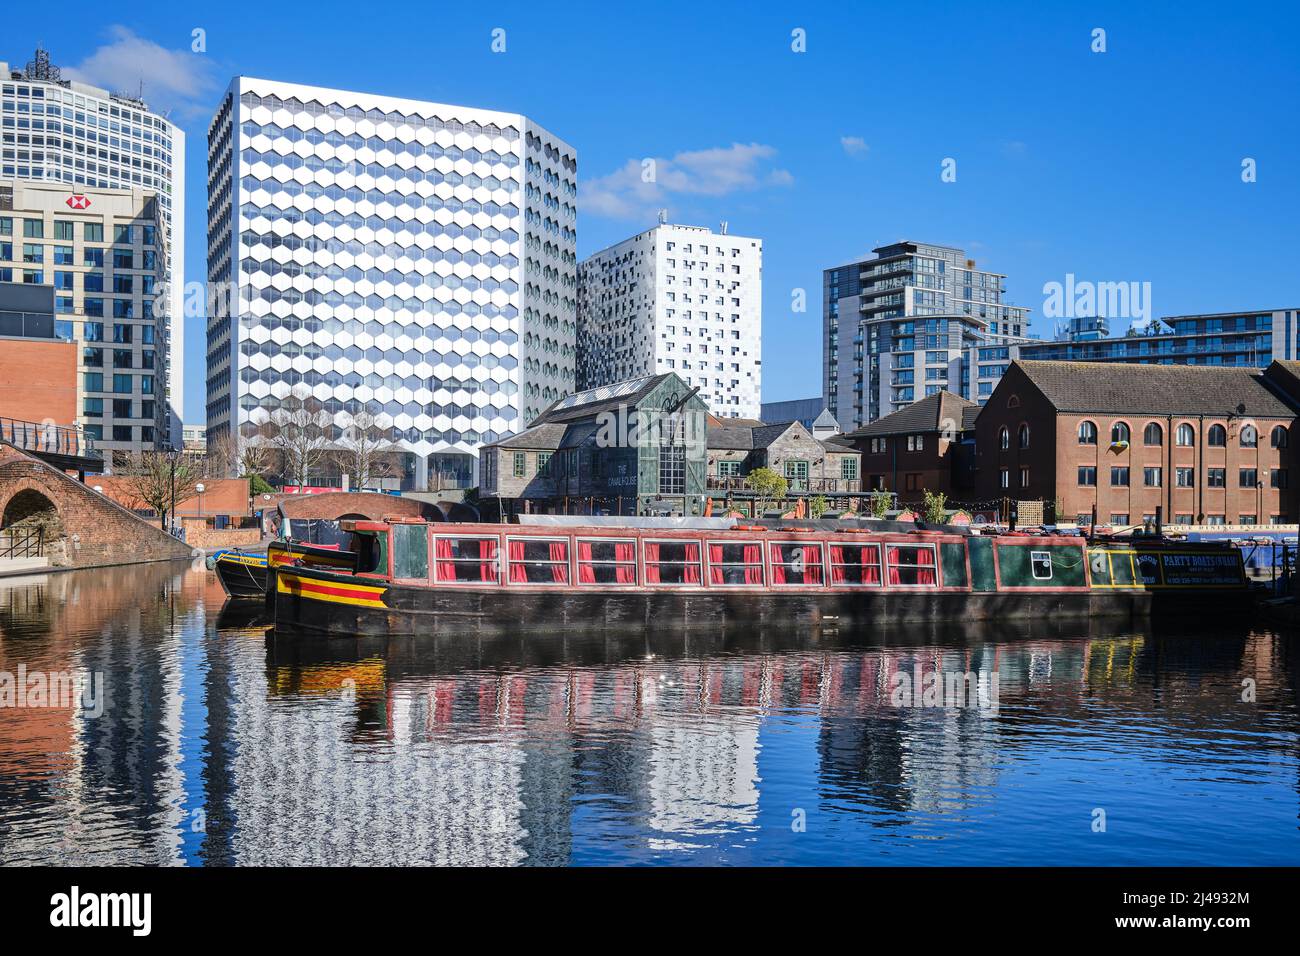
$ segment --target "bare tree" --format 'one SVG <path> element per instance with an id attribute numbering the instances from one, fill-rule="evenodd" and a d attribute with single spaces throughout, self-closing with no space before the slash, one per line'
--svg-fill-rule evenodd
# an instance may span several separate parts
<path id="1" fill-rule="evenodd" d="M 265 429 L 259 429 L 259 433 L 251 437 L 228 430 L 209 443 L 207 450 L 208 469 L 211 475 L 246 477 L 263 477 L 272 471 L 275 455 L 271 442 L 266 436 Z"/>
<path id="2" fill-rule="evenodd" d="M 166 529 L 169 515 L 174 511 L 177 504 L 197 494 L 197 485 L 205 475 L 204 462 L 186 456 L 160 451 L 116 452 L 113 461 L 113 473 L 123 479 L 126 493 L 133 508 L 147 508 L 158 514 L 161 528 Z"/>
<path id="3" fill-rule="evenodd" d="M 376 416 L 365 411 L 353 415 L 351 424 L 344 432 L 339 448 L 334 454 L 334 460 L 341 470 L 350 476 L 351 486 L 359 490 L 371 485 L 381 479 L 390 477 L 396 472 L 393 457 L 400 450 L 388 437 L 388 429 L 380 424 Z"/>
<path id="4" fill-rule="evenodd" d="M 328 429 L 332 419 L 314 399 L 288 398 L 271 417 L 272 433 L 271 444 L 280 453 L 285 477 L 300 488 L 306 486 L 326 457 L 330 446 Z"/>

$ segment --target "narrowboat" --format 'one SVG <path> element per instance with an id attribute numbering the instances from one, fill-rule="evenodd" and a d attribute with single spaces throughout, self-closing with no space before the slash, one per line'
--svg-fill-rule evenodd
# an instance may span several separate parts
<path id="1" fill-rule="evenodd" d="M 787 626 L 809 621 L 867 625 L 898 621 L 991 620 L 1032 617 L 1146 616 L 1240 610 L 1250 594 L 1238 548 L 1170 540 L 972 533 L 954 527 L 931 530 L 894 525 L 838 527 L 834 522 L 740 524 L 733 519 L 552 519 L 547 523 L 451 525 L 399 520 L 347 522 L 352 568 L 325 568 L 294 559 L 275 567 L 271 614 L 277 629 L 352 635 L 434 634 L 614 625 L 645 628 L 714 626 L 725 621 L 765 622 Z"/>
<path id="2" fill-rule="evenodd" d="M 245 551 L 237 549 L 219 552 L 210 558 L 210 563 L 230 599 L 244 601 L 266 601 L 273 581 L 273 569 L 279 565 L 297 562 L 306 566 L 350 570 L 354 567 L 354 556 L 335 545 L 306 544 L 301 542 L 275 541 L 270 544 L 266 552 Z"/>

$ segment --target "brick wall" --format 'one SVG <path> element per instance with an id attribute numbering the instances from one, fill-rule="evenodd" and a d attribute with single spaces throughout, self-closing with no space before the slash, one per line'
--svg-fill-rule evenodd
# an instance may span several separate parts
<path id="1" fill-rule="evenodd" d="M 77 347 L 76 343 L 15 339 L 6 339 L 0 346 L 0 417 L 33 422 L 53 421 L 57 425 L 69 426 L 75 424 L 77 413 Z"/>
<path id="2" fill-rule="evenodd" d="M 7 444 L 0 444 L 0 521 L 7 515 L 11 521 L 23 503 L 34 500 L 32 494 L 40 495 L 53 504 L 59 515 L 64 531 L 63 545 L 51 554 L 51 563 L 57 566 L 88 567 L 191 557 L 193 549 L 72 478 Z"/>
<path id="3" fill-rule="evenodd" d="M 252 547 L 259 545 L 263 536 L 259 527 L 218 529 L 207 526 L 206 519 L 190 518 L 182 518 L 181 522 L 185 533 L 185 543 L 192 548 L 197 548 L 207 551 L 225 548 Z"/>

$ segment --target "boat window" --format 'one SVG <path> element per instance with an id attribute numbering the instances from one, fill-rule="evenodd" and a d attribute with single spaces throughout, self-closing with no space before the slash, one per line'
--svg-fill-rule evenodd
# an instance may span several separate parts
<path id="1" fill-rule="evenodd" d="M 822 547 L 819 543 L 787 542 L 769 544 L 769 554 L 774 585 L 822 585 Z"/>
<path id="2" fill-rule="evenodd" d="M 498 575 L 497 552 L 497 538 L 448 537 L 437 536 L 435 547 L 436 580 L 442 582 L 496 583 Z"/>
<path id="3" fill-rule="evenodd" d="M 880 559 L 879 547 L 874 544 L 846 543 L 829 545 L 829 553 L 832 585 L 868 586 L 879 586 L 881 582 Z"/>
<path id="4" fill-rule="evenodd" d="M 1032 574 L 1035 579 L 1048 579 L 1052 578 L 1052 566 L 1051 553 L 1047 551 L 1031 551 L 1030 555 Z"/>
<path id="5" fill-rule="evenodd" d="M 933 586 L 937 584 L 934 548 L 928 545 L 891 544 L 887 547 L 889 566 L 889 585 L 914 586 Z"/>
<path id="6" fill-rule="evenodd" d="M 394 524 L 392 528 L 394 577 L 409 579 L 427 579 L 429 570 L 428 561 L 428 525 L 421 524 Z"/>
<path id="7" fill-rule="evenodd" d="M 635 585 L 637 581 L 636 574 L 636 553 L 634 540 L 588 539 L 577 540 L 577 571 L 579 584 Z"/>
<path id="8" fill-rule="evenodd" d="M 697 585 L 701 583 L 701 549 L 699 541 L 648 541 L 643 544 L 647 584 L 678 584 Z"/>
<path id="9" fill-rule="evenodd" d="M 508 579 L 511 584 L 522 583 L 568 583 L 568 539 L 535 538 L 511 538 L 507 545 L 509 564 Z"/>
<path id="10" fill-rule="evenodd" d="M 383 539 L 374 532 L 353 532 L 350 549 L 357 554 L 356 563 L 357 573 L 386 573 L 386 557 L 384 553 Z"/>
<path id="11" fill-rule="evenodd" d="M 709 547 L 710 583 L 714 585 L 760 585 L 764 584 L 761 545 L 756 542 L 710 542 Z"/>

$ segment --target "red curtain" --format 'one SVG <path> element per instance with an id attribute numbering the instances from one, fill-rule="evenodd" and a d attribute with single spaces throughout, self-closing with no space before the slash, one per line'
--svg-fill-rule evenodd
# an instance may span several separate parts
<path id="1" fill-rule="evenodd" d="M 616 579 L 618 583 L 636 584 L 636 573 L 635 562 L 636 558 L 635 543 L 619 543 L 615 545 L 615 560 L 619 562 L 616 568 Z"/>
<path id="2" fill-rule="evenodd" d="M 822 581 L 821 550 L 820 545 L 804 545 L 804 583 L 820 585 Z"/>
<path id="3" fill-rule="evenodd" d="M 660 576 L 658 564 L 659 558 L 659 544 L 647 541 L 644 545 L 646 583 L 660 583 Z"/>
<path id="4" fill-rule="evenodd" d="M 567 549 L 566 542 L 556 541 L 549 545 L 549 557 L 552 563 L 553 580 L 558 583 L 567 583 Z"/>
<path id="5" fill-rule="evenodd" d="M 700 568 L 701 552 L 699 543 L 689 542 L 685 544 L 685 553 L 684 584 L 701 584 L 701 573 Z"/>
<path id="6" fill-rule="evenodd" d="M 495 541 L 490 539 L 482 539 L 479 543 L 481 577 L 484 582 L 494 582 L 496 578 L 496 568 L 494 560 Z"/>
<path id="7" fill-rule="evenodd" d="M 889 567 L 888 576 L 888 584 L 893 585 L 900 584 L 900 569 L 898 565 L 900 550 L 898 547 L 888 547 L 886 550 Z"/>
<path id="8" fill-rule="evenodd" d="M 579 541 L 577 545 L 578 571 L 578 582 L 582 584 L 590 584 L 595 582 L 595 578 L 591 543 L 586 541 Z"/>
<path id="9" fill-rule="evenodd" d="M 917 549 L 917 564 L 922 567 L 917 573 L 917 584 L 933 587 L 937 582 L 935 563 L 935 552 L 929 548 Z"/>
<path id="10" fill-rule="evenodd" d="M 743 559 L 746 565 L 745 572 L 745 583 L 762 585 L 763 581 L 762 564 L 762 552 L 759 544 L 745 544 L 743 554 Z"/>
<path id="11" fill-rule="evenodd" d="M 863 546 L 861 550 L 862 570 L 862 584 L 879 585 L 881 581 L 881 576 L 877 550 L 871 546 Z"/>
<path id="12" fill-rule="evenodd" d="M 527 583 L 527 570 L 524 563 L 525 551 L 525 542 L 521 540 L 511 540 L 508 545 L 509 569 L 509 579 L 511 583 Z"/>
<path id="13" fill-rule="evenodd" d="M 774 586 L 787 584 L 787 578 L 785 564 L 787 559 L 785 555 L 786 546 L 775 544 L 771 546 L 771 567 Z"/>
<path id="14" fill-rule="evenodd" d="M 447 538 L 437 538 L 435 547 L 436 569 L 436 581 L 456 581 L 455 565 L 452 559 L 452 540 Z"/>
<path id="15" fill-rule="evenodd" d="M 719 544 L 711 544 L 709 547 L 709 556 L 711 568 L 711 583 L 717 585 L 724 584 L 723 553 L 723 547 Z"/>
<path id="16" fill-rule="evenodd" d="M 846 583 L 846 569 L 843 565 L 845 558 L 845 548 L 841 545 L 830 545 L 829 554 L 831 565 L 831 585 L 842 585 Z"/>

